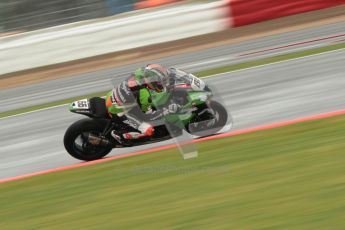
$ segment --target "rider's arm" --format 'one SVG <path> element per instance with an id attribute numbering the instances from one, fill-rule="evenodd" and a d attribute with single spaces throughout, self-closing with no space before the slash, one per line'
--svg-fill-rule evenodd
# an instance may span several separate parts
<path id="1" fill-rule="evenodd" d="M 151 96 L 150 91 L 146 88 L 142 88 L 141 90 L 140 88 L 139 95 L 139 102 L 141 110 L 145 113 L 146 112 L 150 109 L 151 105 Z"/>

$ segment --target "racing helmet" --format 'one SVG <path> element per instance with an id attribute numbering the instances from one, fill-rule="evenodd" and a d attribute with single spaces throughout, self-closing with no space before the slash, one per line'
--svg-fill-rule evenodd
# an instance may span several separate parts
<path id="1" fill-rule="evenodd" d="M 145 67 L 144 72 L 144 79 L 145 83 L 148 87 L 148 88 L 157 92 L 165 92 L 169 83 L 169 79 L 170 73 L 169 69 L 166 68 L 158 64 L 150 64 Z"/>

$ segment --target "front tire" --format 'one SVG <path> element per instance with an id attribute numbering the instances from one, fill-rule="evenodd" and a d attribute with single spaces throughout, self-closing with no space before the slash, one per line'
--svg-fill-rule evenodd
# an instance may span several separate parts
<path id="1" fill-rule="evenodd" d="M 101 134 L 104 128 L 101 124 L 92 119 L 87 118 L 78 121 L 72 124 L 67 130 L 64 136 L 64 144 L 65 148 L 70 155 L 75 158 L 81 160 L 86 161 L 90 161 L 100 159 L 107 155 L 112 149 L 112 146 L 106 146 L 94 145 L 88 142 L 86 136 L 90 134 L 98 136 L 100 134 Z"/>
<path id="2" fill-rule="evenodd" d="M 220 102 L 214 101 L 210 101 L 208 105 L 208 109 L 211 111 L 206 114 L 201 115 L 204 117 L 198 117 L 199 120 L 197 120 L 194 122 L 189 124 L 187 128 L 187 130 L 190 134 L 198 136 L 207 136 L 215 134 L 219 132 L 222 128 L 226 126 L 228 119 L 228 113 L 224 106 L 219 103 Z"/>

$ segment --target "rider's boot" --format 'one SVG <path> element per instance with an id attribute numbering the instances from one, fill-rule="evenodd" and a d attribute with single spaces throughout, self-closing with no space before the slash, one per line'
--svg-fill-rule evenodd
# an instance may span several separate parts
<path id="1" fill-rule="evenodd" d="M 149 137 L 153 135 L 154 130 L 152 126 L 151 126 L 141 132 L 130 132 L 123 134 L 123 138 L 127 140 L 140 139 L 145 137 Z"/>

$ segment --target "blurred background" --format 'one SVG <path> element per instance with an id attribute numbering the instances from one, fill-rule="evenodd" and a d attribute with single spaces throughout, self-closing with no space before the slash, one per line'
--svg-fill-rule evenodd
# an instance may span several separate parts
<path id="1" fill-rule="evenodd" d="M 109 16 L 117 14 L 149 7 L 154 7 L 166 4 L 177 2 L 182 0 L 152 0 L 148 1 L 132 0 L 122 1 L 124 0 L 54 0 L 50 1 L 40 0 L 4 0 L 0 2 L 0 32 L 27 31 L 39 29 L 69 23 Z"/>
<path id="2" fill-rule="evenodd" d="M 344 230 L 345 202 L 345 140 L 345 0 L 103 0 L 0 0 L 0 223 L 1 229 L 81 229 L 165 229 L 332 229 Z M 108 156 L 112 159 L 109 163 L 90 165 L 69 156 L 62 142 L 68 126 L 85 117 L 69 112 L 67 104 L 79 99 L 105 95 L 113 86 L 121 83 L 136 69 L 149 63 L 157 63 L 182 69 L 204 79 L 234 118 L 234 126 L 223 139 L 205 141 L 197 145 L 199 157 L 189 161 L 182 160 L 176 149 L 136 156 L 134 152 L 165 146 L 174 142 L 170 141 L 131 148 L 115 148 Z"/>

